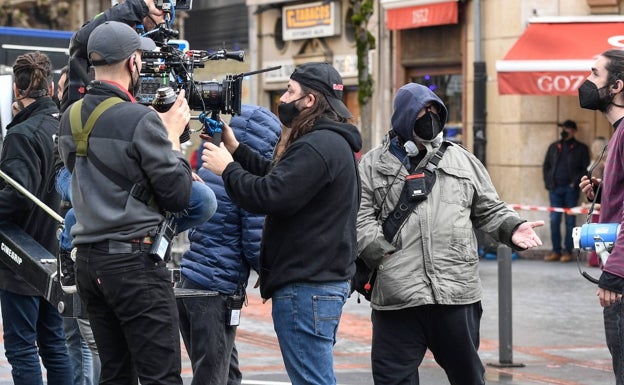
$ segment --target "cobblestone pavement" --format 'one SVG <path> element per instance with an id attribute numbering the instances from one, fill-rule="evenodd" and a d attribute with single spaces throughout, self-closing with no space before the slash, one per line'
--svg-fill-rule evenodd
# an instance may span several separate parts
<path id="1" fill-rule="evenodd" d="M 540 260 L 521 259 L 512 261 L 512 312 L 513 338 L 511 363 L 520 367 L 505 367 L 500 365 L 498 297 L 498 263 L 494 260 L 482 260 L 480 265 L 484 291 L 480 354 L 486 367 L 486 384 L 505 384 L 610 385 L 614 383 L 609 352 L 605 347 L 602 312 L 595 295 L 596 287 L 580 276 L 576 263 L 547 263 Z M 288 384 L 270 316 L 270 303 L 262 304 L 257 289 L 250 289 L 248 306 L 243 309 L 237 340 L 241 367 L 246 385 Z M 363 300 L 359 304 L 354 295 L 347 303 L 340 325 L 335 352 L 335 366 L 339 385 L 371 385 L 370 355 L 371 329 L 369 304 Z M 429 352 L 420 369 L 421 384 L 448 384 L 446 377 Z M 0 385 L 12 384 L 10 370 L 2 348 L 0 354 Z M 183 375 L 185 384 L 191 384 L 191 366 L 183 348 Z M 599 276 L 599 269 L 582 267 L 592 275 Z M 256 277 L 249 279 L 252 286 Z"/>

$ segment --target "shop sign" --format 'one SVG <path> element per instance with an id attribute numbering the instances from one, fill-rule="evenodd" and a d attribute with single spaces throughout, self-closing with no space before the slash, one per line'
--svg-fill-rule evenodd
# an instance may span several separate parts
<path id="1" fill-rule="evenodd" d="M 458 6 L 456 1 L 447 1 L 401 8 L 387 9 L 387 20 L 386 25 L 389 30 L 397 30 L 449 24 L 457 24 L 458 20 Z"/>
<path id="2" fill-rule="evenodd" d="M 282 19 L 283 41 L 334 36 L 340 35 L 341 30 L 341 20 L 340 3 L 333 1 L 328 3 L 322 2 L 307 3 L 300 5 L 283 7 Z"/>

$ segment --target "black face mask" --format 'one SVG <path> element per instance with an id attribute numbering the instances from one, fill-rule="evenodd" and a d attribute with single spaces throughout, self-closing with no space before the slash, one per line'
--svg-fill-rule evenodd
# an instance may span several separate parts
<path id="1" fill-rule="evenodd" d="M 564 129 L 561 133 L 561 136 L 562 140 L 566 140 L 569 136 L 568 132 L 565 130 Z"/>
<path id="2" fill-rule="evenodd" d="M 294 119 L 299 115 L 301 111 L 296 107 L 296 102 L 304 98 L 305 95 L 301 97 L 288 103 L 280 103 L 278 106 L 278 114 L 280 121 L 284 126 L 289 127 Z"/>
<path id="3" fill-rule="evenodd" d="M 602 112 L 605 112 L 607 108 L 611 103 L 613 98 L 606 90 L 608 86 L 603 87 L 599 89 L 595 84 L 588 80 L 587 80 L 578 88 L 580 106 L 581 108 L 593 110 L 598 110 Z"/>
<path id="4" fill-rule="evenodd" d="M 428 110 L 423 116 L 417 119 L 414 125 L 414 134 L 419 138 L 423 140 L 428 141 L 432 140 L 440 133 L 442 129 L 439 117 L 438 115 Z"/>

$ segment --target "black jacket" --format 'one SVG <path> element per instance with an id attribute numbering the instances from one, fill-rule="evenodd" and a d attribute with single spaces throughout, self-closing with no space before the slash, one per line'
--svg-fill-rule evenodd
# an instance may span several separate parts
<path id="1" fill-rule="evenodd" d="M 50 97 L 43 97 L 18 113 L 7 127 L 7 133 L 3 143 L 0 159 L 0 168 L 7 174 L 53 210 L 59 207 L 60 197 L 55 188 L 54 155 L 54 137 L 58 130 L 57 107 Z M 56 236 L 58 224 L 51 216 L 0 178 L 0 220 L 15 223 L 55 256 L 59 245 Z M 37 295 L 36 291 L 19 276 L 15 275 L 4 263 L 0 262 L 0 288 L 23 295 Z"/>
<path id="2" fill-rule="evenodd" d="M 74 102 L 80 99 L 85 95 L 87 85 L 93 79 L 89 72 L 89 65 L 87 51 L 87 45 L 88 39 L 92 31 L 98 26 L 109 20 L 122 22 L 131 26 L 141 23 L 144 17 L 148 15 L 149 9 L 144 0 L 128 0 L 123 3 L 110 8 L 104 12 L 97 15 L 90 21 L 81 27 L 72 37 L 69 48 L 69 53 L 70 57 L 69 62 L 68 81 L 66 81 L 63 96 L 61 103 L 61 112 L 63 112 Z"/>
<path id="3" fill-rule="evenodd" d="M 568 142 L 571 146 L 570 153 L 567 158 L 568 162 L 568 170 L 571 177 L 570 184 L 578 186 L 582 177 L 586 172 L 590 161 L 589 156 L 589 150 L 587 145 L 573 138 Z M 556 187 L 555 182 L 555 173 L 556 167 L 561 151 L 562 141 L 556 141 L 550 145 L 547 151 L 543 165 L 543 179 L 547 190 L 552 190 Z"/>
<path id="4" fill-rule="evenodd" d="M 271 298 L 275 290 L 287 284 L 298 282 L 321 282 L 350 280 L 355 271 L 355 259 L 357 251 L 356 221 L 361 191 L 354 153 L 361 149 L 361 136 L 355 126 L 331 121 L 323 118 L 318 121 L 312 130 L 295 141 L 272 168 L 270 161 L 241 144 L 234 154 L 235 161 L 224 169 L 223 178 L 226 190 L 232 201 L 248 211 L 267 215 L 264 228 L 260 256 L 260 290 L 263 298 Z"/>

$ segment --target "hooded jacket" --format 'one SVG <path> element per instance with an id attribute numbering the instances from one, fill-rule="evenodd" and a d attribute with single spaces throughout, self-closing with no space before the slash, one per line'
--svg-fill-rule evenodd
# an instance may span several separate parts
<path id="1" fill-rule="evenodd" d="M 58 109 L 50 97 L 42 97 L 18 113 L 7 127 L 7 133 L 3 143 L 0 161 L 0 169 L 52 209 L 57 208 L 61 199 L 54 186 L 55 177 L 54 168 L 54 138 L 58 129 Z M 0 220 L 15 223 L 53 255 L 56 255 L 58 244 L 56 237 L 58 225 L 55 219 L 22 194 L 1 180 L 0 185 Z M 0 288 L 23 295 L 38 295 L 34 288 L 0 261 Z"/>
<path id="2" fill-rule="evenodd" d="M 480 229 L 502 242 L 515 248 L 511 242 L 511 234 L 523 220 L 500 199 L 483 165 L 470 153 L 459 145 L 450 145 L 438 165 L 436 182 L 426 200 L 420 203 L 408 217 L 391 242 L 384 240 L 382 224 L 398 202 L 408 171 L 401 161 L 407 158 L 400 141 L 409 140 L 418 112 L 429 102 L 437 102 L 443 107 L 441 100 L 427 88 L 413 83 L 402 88 L 397 94 L 394 105 L 395 111 L 392 118 L 393 129 L 398 135 L 363 155 L 359 165 L 362 182 L 362 199 L 357 221 L 358 251 L 360 256 L 370 267 L 377 268 L 377 279 L 372 293 L 371 306 L 378 310 L 393 310 L 430 304 L 469 304 L 479 301 L 482 295 L 478 266 L 477 242 L 474 229 Z M 425 165 L 437 150 L 439 142 L 421 160 L 418 167 Z M 441 123 L 446 120 L 446 109 L 442 108 Z"/>
<path id="3" fill-rule="evenodd" d="M 236 204 L 251 212 L 266 214 L 260 257 L 260 291 L 263 298 L 270 298 L 275 290 L 287 284 L 298 282 L 322 282 L 350 280 L 355 271 L 356 241 L 355 225 L 360 193 L 357 166 L 354 154 L 361 149 L 361 137 L 356 127 L 350 124 L 340 123 L 321 117 L 311 130 L 289 146 L 275 165 L 252 150 L 242 143 L 233 155 L 235 161 L 227 166 L 222 175 L 227 193 Z"/>
<path id="4" fill-rule="evenodd" d="M 218 203 L 216 212 L 209 220 L 189 232 L 190 248 L 184 254 L 181 264 L 183 276 L 206 290 L 215 291 L 225 295 L 242 294 L 247 283 L 251 268 L 259 272 L 259 257 L 264 215 L 251 213 L 235 205 L 226 193 L 222 178 L 202 167 L 197 173 L 215 193 Z M 240 143 L 244 143 L 267 159 L 271 159 L 273 150 L 281 131 L 281 126 L 277 117 L 262 107 L 247 105 L 242 105 L 241 115 L 232 117 L 230 125 Z"/>

